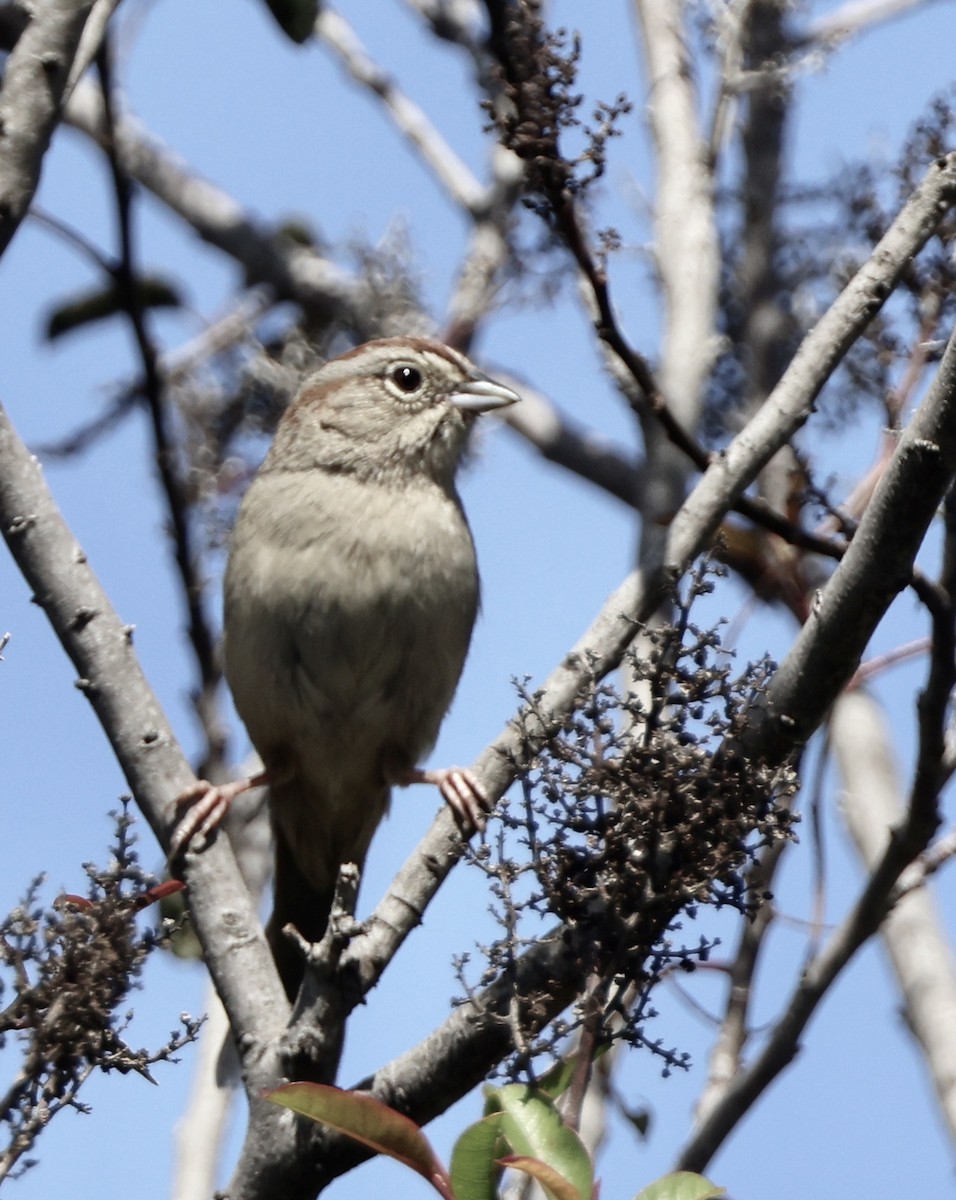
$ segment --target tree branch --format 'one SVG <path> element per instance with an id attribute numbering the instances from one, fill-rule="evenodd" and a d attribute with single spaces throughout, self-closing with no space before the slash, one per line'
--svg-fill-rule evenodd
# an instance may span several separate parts
<path id="1" fill-rule="evenodd" d="M 196 780 L 132 650 L 132 629 L 123 625 L 54 503 L 37 463 L 16 434 L 5 411 L 0 406 L 0 528 L 12 554 L 79 674 L 76 684 L 93 706 L 138 804 L 163 846 L 177 818 L 175 799 Z M 259 1069 L 265 1049 L 276 1044 L 285 1028 L 288 1006 L 249 893 L 226 838 L 221 837 L 200 854 L 189 854 L 184 865 L 192 915 L 210 968 L 242 1052 L 247 1086 L 255 1090 L 276 1082 Z"/>
<path id="2" fill-rule="evenodd" d="M 880 930 L 904 1002 L 906 1025 L 917 1040 L 952 1139 L 956 1139 L 956 962 L 934 897 L 924 884 L 899 898 Z M 875 700 L 862 690 L 848 691 L 837 704 L 830 722 L 831 737 L 843 780 L 841 812 L 866 869 L 872 872 L 885 850 L 889 831 L 902 819 L 901 790 L 892 754 L 893 732 Z"/>
<path id="3" fill-rule="evenodd" d="M 889 280 L 895 280 L 911 254 L 928 238 L 945 205 L 956 202 L 956 154 L 934 168 L 864 266 L 803 343 L 792 365 L 764 406 L 699 481 L 671 523 L 663 567 L 657 571 L 634 570 L 608 599 L 594 621 L 536 693 L 536 713 L 550 713 L 553 719 L 546 727 L 534 713 L 524 712 L 474 761 L 473 769 L 493 801 L 499 798 L 563 718 L 573 709 L 584 685 L 616 669 L 641 622 L 647 620 L 668 588 L 708 546 L 721 518 L 750 484 L 767 459 L 808 418 L 815 397 L 853 339 L 888 293 Z M 798 642 L 799 656 L 789 655 L 771 686 L 772 702 L 761 723 L 761 739 L 754 752 L 782 758 L 815 728 L 843 685 L 840 668 L 854 669 L 869 633 L 856 650 L 856 663 L 842 642 L 850 632 L 850 647 L 861 641 L 856 604 L 869 614 L 869 632 L 893 594 L 909 580 L 896 575 L 891 595 L 878 562 L 870 564 L 849 608 L 838 608 L 836 636 L 825 626 L 821 669 L 813 641 Z M 348 951 L 366 991 L 415 925 L 462 850 L 451 813 L 443 810 L 395 880 L 391 890 Z M 884 532 L 895 536 L 886 564 L 898 563 L 920 543 L 909 544 L 918 528 L 879 508 Z M 920 464 L 910 453 L 915 431 L 923 427 L 917 416 L 900 443 L 896 456 L 905 455 L 909 487 L 921 490 Z M 945 406 L 938 412 L 943 367 L 931 392 L 933 417 L 949 418 Z M 916 507 L 927 522 L 937 501 L 929 489 Z M 859 573 L 859 556 L 873 534 L 858 542 L 849 570 Z M 889 470 L 881 484 L 897 496 L 897 475 Z M 818 685 L 832 674 L 835 684 L 829 690 Z M 826 594 L 847 576 L 832 577 Z M 802 689 L 801 679 L 814 680 L 814 689 Z M 872 504 L 865 522 L 874 520 L 878 509 Z M 812 656 L 815 673 L 803 674 Z M 818 627 L 813 617 L 804 632 Z M 944 459 L 934 456 L 936 468 Z"/>
<path id="4" fill-rule="evenodd" d="M 755 705 L 737 752 L 774 762 L 804 743 L 847 683 L 877 623 L 910 576 L 913 561 L 938 505 L 951 485 L 956 454 L 956 336 L 954 332 L 927 397 L 905 431 L 844 558 L 818 597 L 795 643 L 771 681 L 765 699 Z M 739 1072 L 701 1121 L 679 1159 L 679 1168 L 702 1171 L 739 1120 L 792 1059 L 804 1031 L 823 996 L 863 943 L 877 931 L 893 900 L 894 890 L 903 870 L 924 849 L 936 828 L 936 797 L 943 777 L 940 769 L 943 719 L 954 672 L 951 619 L 948 613 L 949 630 L 941 638 L 948 651 L 933 658 L 925 695 L 933 714 L 921 723 L 921 764 L 937 754 L 936 765 L 918 768 L 907 816 L 879 856 L 855 904 L 832 937 L 804 971 L 783 1013 L 750 1066 Z"/>
<path id="5" fill-rule="evenodd" d="M 207 614 L 206 572 L 202 570 L 199 550 L 190 517 L 190 495 L 179 463 L 179 451 L 169 413 L 169 406 L 157 348 L 149 332 L 137 284 L 132 213 L 134 195 L 131 183 L 116 154 L 116 126 L 110 41 L 104 42 L 97 60 L 101 84 L 106 138 L 104 147 L 113 184 L 120 248 L 119 256 L 111 274 L 118 287 L 142 365 L 142 394 L 150 421 L 155 466 L 167 512 L 173 545 L 173 558 L 181 586 L 187 629 L 200 684 L 193 697 L 193 705 L 207 744 L 200 770 L 203 776 L 221 777 L 226 763 L 228 732 L 219 701 L 222 672 L 216 637 Z"/>
<path id="6" fill-rule="evenodd" d="M 929 5 L 938 0 L 848 0 L 842 6 L 818 17 L 809 23 L 804 35 L 805 41 L 822 43 L 830 47 L 867 31 L 879 24 L 899 17 Z"/>
<path id="7" fill-rule="evenodd" d="M 698 128 L 697 101 L 684 34 L 684 4 L 678 0 L 634 0 L 642 30 L 650 92 L 648 114 L 656 150 L 658 179 L 655 207 L 655 259 L 665 298 L 664 340 L 658 377 L 661 389 L 678 420 L 688 432 L 697 427 L 704 384 L 717 349 L 716 325 L 719 254 L 713 207 L 713 180 L 707 166 L 707 150 Z"/>
<path id="8" fill-rule="evenodd" d="M 745 738 L 746 752 L 758 753 L 771 761 L 809 738 L 858 666 L 866 645 L 894 597 L 910 582 L 915 558 L 926 531 L 952 481 L 956 452 L 956 336 L 954 332 L 926 397 L 908 425 L 847 550 L 825 587 L 818 593 L 796 641 L 771 681 L 764 703 L 754 713 Z"/>
<path id="9" fill-rule="evenodd" d="M 310 247 L 292 243 L 259 222 L 224 191 L 190 171 L 179 158 L 148 135 L 132 116 L 121 116 L 115 125 L 114 140 L 117 157 L 124 171 L 153 194 L 202 238 L 238 262 L 250 284 L 269 284 L 277 298 L 292 300 L 302 305 L 312 316 L 333 316 L 363 340 L 382 332 L 370 327 L 363 310 L 370 307 L 364 286 Z M 93 86 L 81 80 L 66 107 L 65 121 L 101 145 L 106 135 L 102 102 Z"/>
<path id="10" fill-rule="evenodd" d="M 70 71 L 94 0 L 48 0 L 45 4 L 33 7 L 30 21 L 5 62 L 0 100 L 0 256 L 6 248 L 28 209 L 39 181 L 42 160 L 61 115 L 61 109 Z"/>
<path id="11" fill-rule="evenodd" d="M 316 33 L 335 54 L 352 79 L 378 99 L 399 132 L 413 148 L 455 206 L 473 215 L 482 211 L 486 205 L 486 190 L 440 134 L 421 109 L 401 91 L 387 73 L 373 60 L 344 17 L 324 5 L 316 23 Z"/>

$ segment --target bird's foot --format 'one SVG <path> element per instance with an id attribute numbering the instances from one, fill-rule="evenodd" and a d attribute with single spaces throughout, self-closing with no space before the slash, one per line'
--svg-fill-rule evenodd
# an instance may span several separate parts
<path id="1" fill-rule="evenodd" d="M 489 797 L 475 775 L 467 768 L 455 767 L 429 770 L 407 767 L 396 770 L 392 776 L 392 781 L 401 786 L 417 783 L 427 783 L 437 786 L 445 802 L 449 807 L 464 832 L 482 831 L 485 827 L 487 814 L 492 807 Z"/>
<path id="2" fill-rule="evenodd" d="M 222 823 L 234 799 L 245 791 L 268 782 L 267 774 L 263 772 L 254 776 L 220 785 L 214 785 L 205 780 L 199 780 L 176 798 L 175 805 L 179 817 L 170 837 L 169 861 L 175 860 L 189 847 L 199 850 L 205 848 L 210 836 Z"/>

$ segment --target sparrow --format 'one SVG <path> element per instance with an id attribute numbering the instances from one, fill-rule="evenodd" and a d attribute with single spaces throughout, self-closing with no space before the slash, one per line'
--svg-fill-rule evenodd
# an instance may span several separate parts
<path id="1" fill-rule="evenodd" d="M 465 829 L 480 825 L 487 800 L 478 781 L 465 769 L 424 770 L 418 765 L 432 748 L 461 676 L 479 605 L 479 580 L 474 543 L 454 481 L 477 416 L 516 402 L 517 394 L 480 372 L 465 356 L 438 342 L 412 336 L 368 342 L 331 361 L 306 379 L 278 426 L 272 446 L 241 504 L 233 530 L 224 587 L 224 664 L 236 709 L 263 764 L 264 775 L 220 789 L 201 784 L 173 837 L 174 852 L 215 827 L 235 794 L 252 783 L 267 781 L 275 852 L 274 909 L 266 931 L 286 993 L 294 999 L 304 971 L 302 952 L 283 931 L 289 923 L 310 943 L 324 936 L 341 864 L 363 865 L 372 836 L 388 810 L 392 786 L 418 782 L 435 783 Z"/>

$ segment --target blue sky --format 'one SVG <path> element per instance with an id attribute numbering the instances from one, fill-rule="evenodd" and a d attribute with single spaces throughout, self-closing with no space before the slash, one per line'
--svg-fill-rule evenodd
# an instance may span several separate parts
<path id="1" fill-rule="evenodd" d="M 253 0 L 225 7 L 213 0 L 166 0 L 124 7 L 125 76 L 133 110 L 196 169 L 265 219 L 304 214 L 334 243 L 357 235 L 378 242 L 400 216 L 417 251 L 424 292 L 440 320 L 466 229 L 427 174 L 407 153 L 372 101 L 345 83 L 328 54 L 282 41 Z M 868 947 L 823 1005 L 796 1065 L 779 1080 L 714 1163 L 710 1174 L 741 1200 L 759 1197 L 940 1195 L 952 1186 L 952 1159 L 878 947 Z M 464 679 L 433 760 L 468 763 L 515 708 L 511 676 L 542 677 L 574 641 L 629 567 L 636 534 L 627 510 L 544 464 L 502 429 L 486 436 L 461 485 L 483 564 L 484 609 Z M 0 852 L 0 905 L 14 905 L 34 872 L 47 870 L 50 893 L 81 890 L 83 861 L 103 861 L 110 831 L 106 817 L 125 785 L 61 651 L 10 562 L 0 554 L 0 630 L 12 633 L 0 670 L 0 790 L 6 820 Z M 162 549 L 162 521 L 142 423 L 134 417 L 77 463 L 47 465 L 49 484 L 123 617 L 136 626 L 136 646 L 188 752 L 198 747 L 187 695 L 189 675 L 179 602 Z M 947 0 L 860 39 L 800 81 L 792 150 L 796 173 L 818 180 L 848 161 L 890 161 L 929 97 L 952 82 L 956 8 Z M 68 430 L 88 416 L 136 366 L 124 328 L 107 329 L 48 348 L 41 339 L 41 317 L 56 300 L 92 281 L 90 266 L 45 230 L 27 224 L 0 263 L 0 302 L 6 334 L 0 364 L 0 397 L 31 444 Z M 41 1165 L 9 1189 L 25 1200 L 60 1194 L 111 1196 L 167 1194 L 172 1130 L 189 1084 L 191 1052 L 179 1068 L 158 1068 L 155 1089 L 138 1078 L 93 1079 L 84 1095 L 93 1116 L 60 1115 L 38 1144 Z M 642 253 L 650 234 L 644 207 L 653 185 L 628 4 L 557 4 L 554 19 L 584 33 L 581 86 L 595 99 L 626 90 L 635 102 L 603 183 L 602 219 L 617 222 L 626 246 L 615 274 L 622 317 L 636 346 L 653 355 L 659 320 Z M 441 1020 L 456 989 L 449 959 L 486 933 L 483 886 L 474 873 L 458 870 L 350 1031 L 342 1081 L 348 1083 L 403 1050 Z M 568 286 L 551 311 L 511 309 L 490 323 L 477 348 L 484 361 L 523 375 L 578 419 L 629 446 L 632 424 L 601 372 Z M 655 1121 L 646 1144 L 615 1127 L 601 1170 L 604 1198 L 628 1197 L 666 1168 L 686 1133 L 705 1064 L 708 1031 L 673 990 L 663 988 L 659 1035 L 694 1053 L 693 1072 L 662 1081 L 658 1062 L 635 1054 L 618 1078 L 630 1102 L 650 1105 Z M 393 71 L 480 177 L 487 151 L 463 64 L 451 53 L 434 54 L 403 6 L 383 1 L 344 10 L 374 55 Z M 170 347 L 193 335 L 228 302 L 236 270 L 146 199 L 140 210 L 144 262 L 187 281 L 194 314 L 162 317 L 158 332 Z M 75 133 L 60 131 L 46 164 L 38 202 L 108 248 L 115 237 L 105 168 Z M 156 957 L 137 1002 L 133 1041 L 160 1042 L 183 1010 L 202 1010 L 202 971 Z M 421 790 L 400 794 L 373 848 L 362 892 L 369 907 L 427 826 L 436 798 Z M 769 1019 L 805 937 L 796 925 L 774 935 L 760 1011 Z M 345 1198 L 394 1187 L 410 1198 L 431 1193 L 391 1164 L 372 1163 L 334 1187 Z M 830 917 L 839 917 L 859 874 L 829 818 Z M 782 653 L 793 633 L 784 619 L 771 615 L 747 624 L 741 654 Z M 919 628 L 915 605 L 904 596 L 877 635 L 877 646 L 893 646 Z M 796 918 L 810 913 L 807 874 L 795 861 L 780 890 L 781 905 Z M 434 1141 L 446 1157 L 455 1133 L 479 1113 L 474 1095 L 433 1128 Z M 882 688 L 888 704 L 911 693 L 920 665 L 898 668 Z M 904 759 L 912 740 L 912 712 L 894 713 Z M 695 997 L 719 1002 L 720 979 L 695 982 Z M 952 929 L 954 888 L 945 875 L 939 890 Z M 743 594 L 730 584 L 720 606 L 736 616 Z M 878 430 L 862 424 L 859 440 L 865 460 Z M 144 830 L 143 860 L 159 867 L 161 857 Z M 836 461 L 831 469 L 851 475 L 860 463 Z"/>

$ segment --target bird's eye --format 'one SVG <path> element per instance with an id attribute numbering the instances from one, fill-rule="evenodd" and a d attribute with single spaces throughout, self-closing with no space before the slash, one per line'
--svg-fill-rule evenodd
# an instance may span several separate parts
<path id="1" fill-rule="evenodd" d="M 410 394 L 418 390 L 422 382 L 422 373 L 417 367 L 407 364 L 403 364 L 393 368 L 390 373 L 391 380 L 404 394 Z"/>

